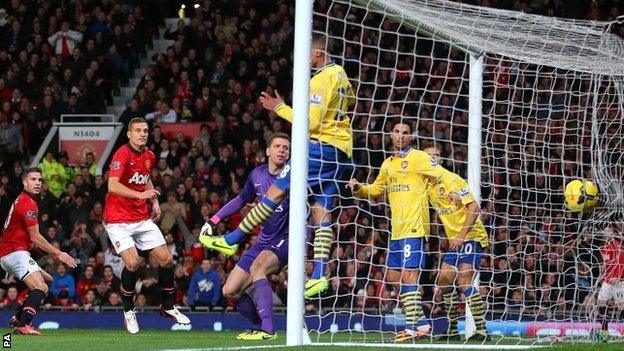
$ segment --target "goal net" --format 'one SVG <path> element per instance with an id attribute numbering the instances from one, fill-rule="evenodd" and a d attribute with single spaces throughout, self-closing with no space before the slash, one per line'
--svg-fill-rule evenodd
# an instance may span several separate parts
<path id="1" fill-rule="evenodd" d="M 490 239 L 475 285 L 486 307 L 487 330 L 494 344 L 531 344 L 563 338 L 592 342 L 601 320 L 596 302 L 602 261 L 603 230 L 607 225 L 622 233 L 623 190 L 622 185 L 622 141 L 624 50 L 623 41 L 612 32 L 618 23 L 551 18 L 510 11 L 470 6 L 443 0 L 340 0 L 315 2 L 313 29 L 327 35 L 334 60 L 344 66 L 358 97 L 351 118 L 354 140 L 355 178 L 368 183 L 373 181 L 383 160 L 390 155 L 389 127 L 399 117 L 415 126 L 415 148 L 439 147 L 443 166 L 466 179 L 469 167 L 468 160 L 470 57 L 483 57 L 482 92 L 474 101 L 481 102 L 483 116 L 476 116 L 481 126 L 480 165 L 476 165 L 481 195 L 482 218 Z M 385 264 L 391 227 L 389 209 L 385 200 L 357 199 L 345 191 L 335 212 L 335 239 L 328 271 L 330 291 L 306 304 L 306 321 L 312 342 L 393 343 L 395 333 L 405 328 L 404 308 L 398 298 L 399 287 L 388 283 Z M 436 336 L 447 334 L 449 315 L 437 284 L 442 257 L 449 245 L 440 221 L 432 210 L 427 264 L 420 277 L 423 311 Z M 570 213 L 563 205 L 563 186 L 572 179 L 590 179 L 600 186 L 601 205 L 589 214 Z M 460 292 L 457 316 L 461 333 L 472 328 L 465 298 Z M 624 324 L 618 323 L 618 313 L 612 313 L 609 327 L 612 335 L 624 334 Z M 421 343 L 451 342 L 440 339 L 417 341 Z"/>

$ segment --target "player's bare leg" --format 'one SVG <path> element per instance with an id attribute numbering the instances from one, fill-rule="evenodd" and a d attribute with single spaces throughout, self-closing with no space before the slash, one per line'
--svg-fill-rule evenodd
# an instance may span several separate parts
<path id="1" fill-rule="evenodd" d="M 134 306 L 135 288 L 138 277 L 137 276 L 137 271 L 139 267 L 139 258 L 138 253 L 135 247 L 130 247 L 120 253 L 124 266 L 121 277 L 121 283 L 120 288 L 122 295 L 122 299 L 124 306 L 124 315 L 125 327 L 130 334 L 135 334 L 139 332 L 139 327 Z"/>
<path id="2" fill-rule="evenodd" d="M 174 270 L 173 259 L 171 254 L 164 244 L 151 250 L 150 255 L 156 259 L 159 265 L 158 281 L 161 288 L 162 299 L 161 310 L 161 315 L 170 318 L 180 324 L 190 324 L 190 319 L 179 311 L 177 307 L 174 305 L 176 293 L 174 283 Z"/>
<path id="3" fill-rule="evenodd" d="M 32 321 L 38 310 L 42 301 L 48 293 L 48 285 L 41 270 L 29 274 L 22 280 L 30 290 L 30 291 L 25 301 L 23 302 L 21 310 L 15 318 L 17 323 L 15 330 L 15 332 L 19 334 L 39 336 L 43 335 L 31 325 Z"/>
<path id="4" fill-rule="evenodd" d="M 251 275 L 243 270 L 239 266 L 235 266 L 228 276 L 228 277 L 222 289 L 223 295 L 229 300 L 234 302 L 241 298 L 245 291 L 251 286 L 252 282 Z"/>
<path id="5" fill-rule="evenodd" d="M 263 250 L 254 261 L 250 268 L 250 274 L 255 289 L 254 294 L 257 305 L 257 311 L 261 321 L 261 326 L 260 331 L 240 334 L 236 339 L 245 340 L 272 340 L 277 338 L 277 334 L 274 327 L 273 320 L 273 291 L 270 282 L 266 279 L 267 275 L 278 272 L 280 265 L 278 257 L 271 251 L 267 250 Z"/>
<path id="6" fill-rule="evenodd" d="M 313 240 L 314 256 L 313 260 L 314 266 L 312 275 L 305 285 L 305 297 L 310 298 L 328 289 L 329 283 L 325 275 L 325 268 L 329 259 L 330 252 L 333 239 L 333 232 L 331 228 L 331 213 L 319 203 L 315 203 L 312 207 L 311 211 L 312 215 L 312 224 L 315 229 L 314 242 Z"/>
<path id="7" fill-rule="evenodd" d="M 395 340 L 396 343 L 427 337 L 431 329 L 425 318 L 421 302 L 421 295 L 418 284 L 420 273 L 420 269 L 404 269 L 403 271 L 393 270 L 388 270 L 387 281 L 394 283 L 400 283 L 400 299 L 403 304 L 404 312 L 406 316 L 407 328 L 396 335 Z"/>
<path id="8" fill-rule="evenodd" d="M 243 335 L 253 333 L 260 329 L 261 321 L 257 311 L 256 305 L 252 298 L 246 291 L 251 286 L 252 282 L 251 275 L 237 265 L 230 273 L 222 289 L 223 295 L 230 301 L 235 302 L 238 312 L 242 314 L 253 326 L 252 330 L 239 334 L 237 338 L 238 340 Z"/>
<path id="9" fill-rule="evenodd" d="M 475 273 L 474 266 L 468 263 L 460 263 L 458 269 L 457 282 L 465 297 L 467 303 L 468 303 L 474 319 L 476 330 L 469 340 L 475 340 L 480 341 L 487 340 L 488 336 L 486 330 L 486 323 L 485 318 L 486 310 L 480 294 L 479 289 L 473 286 L 473 281 Z"/>
<path id="10" fill-rule="evenodd" d="M 16 314 L 11 318 L 9 323 L 9 327 L 14 328 L 18 326 L 19 320 L 21 318 L 22 308 L 23 310 L 23 306 L 24 305 L 20 306 Z M 45 271 L 44 270 L 40 270 L 39 272 L 43 277 L 45 284 L 48 286 L 52 283 L 53 279 L 51 275 Z"/>
<path id="11" fill-rule="evenodd" d="M 447 337 L 450 340 L 459 340 L 458 327 L 458 310 L 459 296 L 457 292 L 457 285 L 455 281 L 457 273 L 455 267 L 443 262 L 438 277 L 438 285 L 442 291 L 443 295 L 443 301 L 449 322 L 449 327 Z"/>

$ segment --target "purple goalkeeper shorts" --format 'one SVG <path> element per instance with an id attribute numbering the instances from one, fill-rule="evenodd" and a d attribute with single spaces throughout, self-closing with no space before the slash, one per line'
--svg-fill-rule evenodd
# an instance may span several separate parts
<path id="1" fill-rule="evenodd" d="M 259 255 L 262 251 L 267 250 L 273 252 L 277 256 L 280 265 L 280 269 L 284 267 L 287 263 L 288 259 L 288 240 L 285 238 L 281 239 L 277 239 L 268 243 L 264 244 L 257 244 L 253 246 L 246 252 L 242 255 L 237 264 L 240 268 L 244 270 L 245 272 L 250 273 L 250 268 L 255 260 Z"/>

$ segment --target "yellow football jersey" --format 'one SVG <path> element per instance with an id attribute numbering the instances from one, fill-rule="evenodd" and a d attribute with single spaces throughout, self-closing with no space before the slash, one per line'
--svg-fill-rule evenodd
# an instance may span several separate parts
<path id="1" fill-rule="evenodd" d="M 352 154 L 352 134 L 348 112 L 349 107 L 355 103 L 355 97 L 353 88 L 343 68 L 335 63 L 330 63 L 316 72 L 310 81 L 310 90 L 309 133 L 310 139 L 329 144 L 344 152 L 349 158 Z M 291 107 L 283 103 L 276 106 L 275 111 L 277 115 L 292 123 L 293 111 Z"/>
<path id="2" fill-rule="evenodd" d="M 463 178 L 449 171 L 451 176 L 447 177 L 435 184 L 430 184 L 428 191 L 428 195 L 431 205 L 436 211 L 443 225 L 449 241 L 454 240 L 461 230 L 467 218 L 467 205 L 475 200 L 468 184 Z M 480 242 L 482 247 L 487 247 L 489 244 L 487 233 L 481 220 L 478 217 L 476 221 L 465 237 L 465 241 L 473 240 Z M 447 198 L 451 192 L 455 192 L 460 196 L 461 204 L 457 206 Z"/>
<path id="3" fill-rule="evenodd" d="M 427 192 L 429 181 L 425 176 L 437 178 L 445 178 L 452 174 L 439 165 L 425 152 L 411 148 L 399 154 L 391 156 L 384 161 L 377 177 L 372 184 L 363 185 L 355 192 L 355 196 L 366 197 L 364 196 L 378 197 L 386 191 L 391 212 L 391 219 L 392 231 L 391 240 L 423 237 L 428 238 L 430 232 L 429 207 Z"/>

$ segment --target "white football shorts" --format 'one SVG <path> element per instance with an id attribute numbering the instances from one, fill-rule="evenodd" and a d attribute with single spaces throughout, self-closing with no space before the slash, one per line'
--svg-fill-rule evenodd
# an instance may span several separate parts
<path id="1" fill-rule="evenodd" d="M 624 281 L 618 281 L 610 283 L 603 282 L 598 295 L 598 300 L 602 300 L 607 301 L 613 298 L 614 302 L 618 304 L 624 304 Z"/>
<path id="2" fill-rule="evenodd" d="M 150 219 L 144 221 L 132 223 L 119 223 L 105 224 L 104 226 L 115 249 L 118 254 L 132 247 L 135 247 L 140 250 L 149 250 L 162 245 L 166 244 L 163 234 L 155 223 Z"/>
<path id="3" fill-rule="evenodd" d="M 15 251 L 5 256 L 0 259 L 0 263 L 2 267 L 7 273 L 12 275 L 16 278 L 23 281 L 24 278 L 29 274 L 41 270 L 41 268 L 31 256 L 29 252 L 25 251 Z"/>

